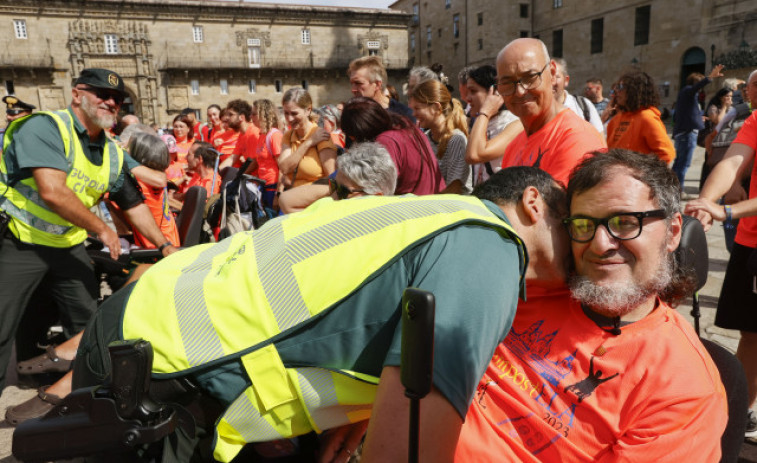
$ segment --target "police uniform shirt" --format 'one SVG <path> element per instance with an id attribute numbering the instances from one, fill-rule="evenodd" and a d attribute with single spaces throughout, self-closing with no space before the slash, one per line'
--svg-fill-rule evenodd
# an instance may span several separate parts
<path id="1" fill-rule="evenodd" d="M 51 118 L 40 115 L 33 117 L 24 123 L 23 127 L 14 133 L 13 140 L 4 155 L 8 174 L 10 180 L 21 180 L 32 176 L 31 168 L 52 168 L 69 173 L 69 165 L 65 155 L 64 145 L 57 125 Z M 74 121 L 75 131 L 80 140 L 84 153 L 91 162 L 96 165 L 103 165 L 103 151 L 107 138 L 104 130 L 94 140 L 90 140 L 86 129 L 76 117 L 70 107 L 66 109 Z M 112 194 L 119 191 L 124 183 L 124 177 L 131 169 L 140 165 L 124 152 L 124 163 L 120 174 L 116 181 L 109 189 Z"/>

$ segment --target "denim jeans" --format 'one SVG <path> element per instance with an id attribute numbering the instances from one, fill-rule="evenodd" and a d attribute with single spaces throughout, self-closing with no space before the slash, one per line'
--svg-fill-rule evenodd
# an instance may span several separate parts
<path id="1" fill-rule="evenodd" d="M 693 153 L 696 146 L 698 131 L 694 129 L 693 131 L 680 133 L 674 136 L 674 144 L 676 152 L 676 157 L 672 169 L 678 178 L 682 190 L 683 190 L 685 175 L 691 163 L 693 157 Z"/>

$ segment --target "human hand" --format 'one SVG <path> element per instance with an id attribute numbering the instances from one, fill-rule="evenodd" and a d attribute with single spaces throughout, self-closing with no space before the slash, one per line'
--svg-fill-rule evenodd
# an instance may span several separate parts
<path id="1" fill-rule="evenodd" d="M 705 231 L 708 231 L 711 227 L 714 219 L 721 220 L 721 221 L 725 219 L 725 213 L 723 207 L 707 199 L 700 198 L 691 201 L 687 204 L 684 210 L 684 214 L 692 216 L 701 222 Z"/>
<path id="2" fill-rule="evenodd" d="M 117 260 L 121 253 L 121 244 L 118 235 L 109 226 L 105 226 L 104 230 L 97 234 L 97 238 L 109 249 L 111 258 Z"/>
<path id="3" fill-rule="evenodd" d="M 167 257 L 169 255 L 178 251 L 179 249 L 173 245 L 169 245 L 167 246 L 161 250 L 163 257 Z"/>
<path id="4" fill-rule="evenodd" d="M 495 86 L 491 86 L 485 99 L 479 111 L 492 117 L 498 113 L 500 108 L 504 104 L 504 100 L 502 96 L 496 91 Z"/>
<path id="5" fill-rule="evenodd" d="M 330 139 L 330 133 L 320 126 L 314 133 L 311 137 L 311 139 L 314 145 Z"/>
<path id="6" fill-rule="evenodd" d="M 722 71 L 724 69 L 724 65 L 723 64 L 719 64 L 715 66 L 714 67 L 708 77 L 712 79 L 723 76 Z"/>
<path id="7" fill-rule="evenodd" d="M 368 426 L 368 420 L 364 420 L 356 423 L 343 426 L 329 430 L 322 434 L 321 439 L 321 452 L 319 458 L 319 463 L 342 463 L 348 461 L 364 436 Z"/>

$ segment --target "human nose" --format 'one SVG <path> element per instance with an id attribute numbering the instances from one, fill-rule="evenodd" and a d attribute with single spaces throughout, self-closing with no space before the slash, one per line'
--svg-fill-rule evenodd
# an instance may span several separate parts
<path id="1" fill-rule="evenodd" d="M 616 249 L 619 245 L 619 240 L 610 234 L 607 224 L 603 224 L 597 225 L 593 239 L 590 242 L 590 246 L 595 253 L 599 255 L 603 254 L 609 250 Z"/>
<path id="2" fill-rule="evenodd" d="M 521 96 L 525 95 L 528 91 L 520 80 L 518 80 L 514 85 L 515 89 L 514 90 L 514 94 L 517 96 Z"/>

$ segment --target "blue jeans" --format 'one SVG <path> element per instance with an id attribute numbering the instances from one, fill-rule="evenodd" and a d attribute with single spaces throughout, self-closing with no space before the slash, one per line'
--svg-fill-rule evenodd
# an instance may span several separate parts
<path id="1" fill-rule="evenodd" d="M 678 178 L 680 184 L 681 190 L 683 190 L 685 175 L 691 163 L 693 157 L 693 153 L 696 146 L 698 131 L 693 129 L 692 131 L 680 133 L 674 136 L 674 144 L 676 152 L 676 157 L 672 169 Z"/>

